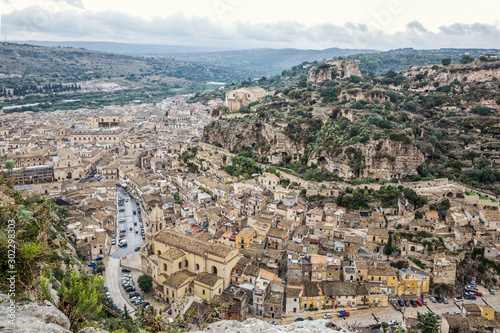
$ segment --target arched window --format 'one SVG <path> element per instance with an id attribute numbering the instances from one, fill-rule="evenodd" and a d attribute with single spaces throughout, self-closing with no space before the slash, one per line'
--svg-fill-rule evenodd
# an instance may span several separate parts
<path id="1" fill-rule="evenodd" d="M 199 268 L 199 264 L 196 264 L 196 270 L 198 271 L 200 267 Z"/>
<path id="2" fill-rule="evenodd" d="M 212 274 L 217 275 L 217 268 L 214 266 L 212 266 Z"/>
<path id="3" fill-rule="evenodd" d="M 185 260 L 185 267 L 188 267 L 188 260 Z"/>
<path id="4" fill-rule="evenodd" d="M 159 249 L 157 252 L 157 255 L 161 255 L 161 251 Z"/>
<path id="5" fill-rule="evenodd" d="M 167 271 L 167 264 L 164 264 L 163 266 L 163 270 L 166 271 Z"/>
<path id="6" fill-rule="evenodd" d="M 182 267 L 182 262 L 179 262 L 178 266 L 180 270 Z"/>

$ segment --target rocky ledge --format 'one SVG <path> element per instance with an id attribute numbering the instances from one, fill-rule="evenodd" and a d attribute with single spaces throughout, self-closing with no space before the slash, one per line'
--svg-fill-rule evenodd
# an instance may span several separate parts
<path id="1" fill-rule="evenodd" d="M 306 332 L 311 333 L 346 333 L 350 332 L 344 329 L 337 330 L 336 326 L 331 321 L 322 319 L 318 320 L 297 322 L 287 325 L 273 325 L 261 320 L 252 318 L 243 322 L 233 321 L 222 321 L 211 324 L 207 327 L 205 331 L 199 331 L 194 333 L 201 333 L 205 332 L 216 333 L 238 332 L 239 333 L 285 333 L 289 332 L 300 333 Z"/>

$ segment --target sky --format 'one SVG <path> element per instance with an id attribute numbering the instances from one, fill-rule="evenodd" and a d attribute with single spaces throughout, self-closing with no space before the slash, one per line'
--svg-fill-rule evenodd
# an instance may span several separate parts
<path id="1" fill-rule="evenodd" d="M 385 50 L 408 47 L 423 49 L 448 47 L 461 48 L 500 48 L 500 0 L 352 0 L 309 0 L 305 1 L 289 0 L 86 0 L 0 0 L 1 34 L 3 39 L 9 41 L 31 40 L 48 41 L 101 41 L 148 44 L 205 46 L 229 49 L 241 49 L 265 47 L 278 48 L 323 49 L 331 47 Z"/>

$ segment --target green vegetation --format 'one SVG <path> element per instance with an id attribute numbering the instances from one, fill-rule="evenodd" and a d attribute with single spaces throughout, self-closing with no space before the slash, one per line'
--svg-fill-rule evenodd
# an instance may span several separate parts
<path id="1" fill-rule="evenodd" d="M 262 173 L 262 170 L 257 164 L 254 160 L 245 156 L 239 155 L 231 158 L 231 165 L 228 165 L 223 169 L 231 175 L 235 177 L 243 176 L 247 179 L 251 178 L 251 175 L 255 173 Z"/>
<path id="2" fill-rule="evenodd" d="M 138 285 L 141 289 L 142 291 L 146 292 L 148 291 L 152 288 L 153 284 L 153 280 L 151 276 L 149 275 L 143 274 L 137 279 Z"/>
<path id="3" fill-rule="evenodd" d="M 418 312 L 417 313 L 417 322 L 418 320 L 417 328 L 423 333 L 439 333 L 440 331 L 440 325 L 437 319 L 434 314 L 435 313 L 429 312 L 422 313 Z"/>

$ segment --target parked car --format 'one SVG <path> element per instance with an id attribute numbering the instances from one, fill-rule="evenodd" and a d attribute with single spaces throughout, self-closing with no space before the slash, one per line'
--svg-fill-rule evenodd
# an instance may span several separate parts
<path id="1" fill-rule="evenodd" d="M 437 302 L 436 298 L 432 297 L 428 298 L 432 301 L 430 302 L 436 303 Z"/>
<path id="2" fill-rule="evenodd" d="M 328 313 L 323 316 L 324 319 L 328 319 L 332 318 L 332 315 Z"/>
<path id="3" fill-rule="evenodd" d="M 427 305 L 427 300 L 423 299 L 422 301 L 423 305 Z"/>
<path id="4" fill-rule="evenodd" d="M 127 293 L 128 292 L 134 291 L 137 289 L 131 286 L 129 287 L 128 287 L 125 289 Z"/>
<path id="5" fill-rule="evenodd" d="M 277 322 L 272 320 L 267 322 L 272 325 L 277 325 Z"/>
<path id="6" fill-rule="evenodd" d="M 434 314 L 435 318 L 439 320 L 440 318 L 441 320 L 441 316 L 437 314 Z"/>
<path id="7" fill-rule="evenodd" d="M 100 256 L 95 259 L 96 261 L 100 261 L 104 259 L 102 258 L 104 257 Z"/>
<path id="8" fill-rule="evenodd" d="M 105 292 L 108 292 L 108 287 L 104 286 L 104 288 L 103 288 Z"/>
<path id="9" fill-rule="evenodd" d="M 124 313 L 122 309 L 118 309 L 117 312 L 121 315 Z"/>
<path id="10" fill-rule="evenodd" d="M 108 301 L 111 305 L 113 302 L 112 298 L 108 298 Z"/>
<path id="11" fill-rule="evenodd" d="M 418 306 L 423 306 L 423 304 L 421 300 L 417 300 L 416 302 Z"/>
<path id="12" fill-rule="evenodd" d="M 472 294 L 468 294 L 464 296 L 465 299 L 474 300 L 476 300 L 476 296 Z"/>
<path id="13" fill-rule="evenodd" d="M 449 302 L 447 298 L 443 297 L 443 302 L 444 304 L 448 304 Z"/>
<path id="14" fill-rule="evenodd" d="M 473 295 L 478 296 L 482 296 L 484 295 L 480 292 L 477 291 L 473 293 L 475 294 Z"/>
<path id="15" fill-rule="evenodd" d="M 417 307 L 418 306 L 416 301 L 412 300 L 411 299 L 410 303 L 413 307 Z"/>
<path id="16" fill-rule="evenodd" d="M 92 267 L 95 268 L 96 264 L 95 262 L 90 262 L 88 265 L 88 267 Z"/>
<path id="17" fill-rule="evenodd" d="M 495 290 L 493 289 L 489 289 L 490 294 L 495 295 Z"/>
<path id="18" fill-rule="evenodd" d="M 305 319 L 298 317 L 300 318 L 296 318 L 295 322 L 305 321 L 303 320 Z"/>
<path id="19" fill-rule="evenodd" d="M 438 303 L 443 303 L 443 298 L 439 297 L 436 298 L 436 299 Z"/>
<path id="20" fill-rule="evenodd" d="M 398 303 L 400 307 L 404 307 L 405 305 L 403 301 L 402 300 L 398 300 Z"/>
<path id="21" fill-rule="evenodd" d="M 114 245 L 116 244 L 116 240 L 114 239 L 112 239 L 111 244 Z"/>
<path id="22" fill-rule="evenodd" d="M 135 251 L 139 251 L 141 248 L 142 247 L 138 246 L 135 248 Z"/>
<path id="23" fill-rule="evenodd" d="M 129 294 L 129 298 L 133 299 L 131 298 L 135 297 L 138 297 L 140 294 L 138 292 L 134 292 L 134 293 Z"/>
<path id="24" fill-rule="evenodd" d="M 397 325 L 399 324 L 398 320 L 391 320 L 387 322 L 389 326 L 393 325 Z"/>
<path id="25" fill-rule="evenodd" d="M 311 321 L 314 319 L 312 317 L 308 317 L 304 320 Z"/>
<path id="26" fill-rule="evenodd" d="M 122 272 L 131 272 L 131 269 L 127 268 L 122 268 Z"/>
<path id="27" fill-rule="evenodd" d="M 343 310 L 341 311 L 340 311 L 337 313 L 338 317 L 345 317 L 350 315 L 349 310 Z"/>
<path id="28" fill-rule="evenodd" d="M 405 300 L 404 303 L 406 307 L 410 307 L 410 302 L 407 300 Z"/>
<path id="29" fill-rule="evenodd" d="M 460 311 L 456 311 L 451 314 L 456 315 L 460 314 Z"/>
<path id="30" fill-rule="evenodd" d="M 458 297 L 454 298 L 454 301 L 457 302 L 462 302 L 463 300 L 463 298 L 461 297 Z"/>

